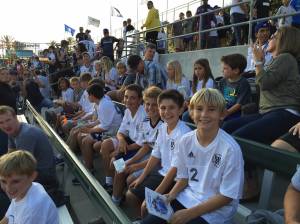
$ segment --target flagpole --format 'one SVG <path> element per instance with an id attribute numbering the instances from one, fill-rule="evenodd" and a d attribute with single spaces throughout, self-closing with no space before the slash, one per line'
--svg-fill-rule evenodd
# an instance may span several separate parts
<path id="1" fill-rule="evenodd" d="M 110 4 L 110 31 L 109 31 L 111 34 L 112 30 L 112 24 L 111 20 L 112 14 L 112 6 Z"/>
<path id="2" fill-rule="evenodd" d="M 137 31 L 139 29 L 138 18 L 138 1 L 140 0 L 137 0 L 137 13 L 136 11 L 137 15 L 136 26 Z"/>

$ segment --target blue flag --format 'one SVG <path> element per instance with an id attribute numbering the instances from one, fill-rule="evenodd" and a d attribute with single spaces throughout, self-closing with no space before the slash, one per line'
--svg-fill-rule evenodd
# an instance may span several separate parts
<path id="1" fill-rule="evenodd" d="M 65 32 L 71 33 L 72 37 L 74 35 L 75 31 L 75 29 L 74 29 L 69 26 L 65 24 L 64 25 Z"/>

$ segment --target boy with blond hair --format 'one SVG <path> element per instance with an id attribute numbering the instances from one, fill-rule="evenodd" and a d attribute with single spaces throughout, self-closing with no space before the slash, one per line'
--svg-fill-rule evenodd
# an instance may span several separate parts
<path id="1" fill-rule="evenodd" d="M 36 167 L 36 159 L 28 152 L 19 150 L 8 154 L 3 155 L 0 159 L 0 178 L 1 186 L 8 196 L 8 197 L 12 199 L 11 203 L 4 218 L 0 222 L 1 224 L 22 223 L 59 224 L 56 206 L 40 183 L 33 182 L 37 176 Z"/>
<path id="2" fill-rule="evenodd" d="M 194 224 L 220 224 L 231 223 L 238 206 L 238 201 L 241 196 L 243 184 L 243 159 L 240 147 L 233 138 L 218 126 L 224 117 L 225 107 L 225 101 L 222 95 L 216 89 L 202 89 L 193 96 L 190 103 L 191 113 L 197 129 L 182 136 L 176 145 L 175 153 L 170 166 L 177 168 L 177 181 L 175 185 L 167 195 L 167 199 L 175 211 L 169 222 L 173 224 L 181 224 L 185 223 Z M 166 223 L 167 222 L 153 215 L 149 215 L 141 222 L 144 224 Z"/>

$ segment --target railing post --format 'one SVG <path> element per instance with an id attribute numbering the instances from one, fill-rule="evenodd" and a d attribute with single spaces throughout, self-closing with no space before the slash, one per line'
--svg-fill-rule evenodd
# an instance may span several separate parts
<path id="1" fill-rule="evenodd" d="M 249 24 L 248 39 L 248 44 L 250 45 L 252 42 L 252 30 L 253 22 L 252 24 L 253 16 L 253 0 L 250 0 L 250 4 L 249 8 L 250 8 L 249 20 Z"/>
<path id="2" fill-rule="evenodd" d="M 199 45 L 199 49 L 203 49 L 201 47 L 201 37 L 202 23 L 201 25 L 202 21 L 201 23 L 202 19 L 201 16 L 202 18 L 202 14 L 199 14 L 199 26 L 198 24 L 199 28 L 199 32 L 198 39 Z"/>
<path id="3" fill-rule="evenodd" d="M 175 12 L 175 7 L 173 10 L 173 22 L 174 22 L 176 17 Z"/>

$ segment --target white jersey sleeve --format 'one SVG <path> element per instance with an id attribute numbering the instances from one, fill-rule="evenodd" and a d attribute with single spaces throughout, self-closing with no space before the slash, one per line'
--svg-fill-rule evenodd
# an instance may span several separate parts
<path id="1" fill-rule="evenodd" d="M 291 182 L 293 186 L 293 187 L 299 191 L 300 191 L 300 168 L 298 168 L 296 172 L 292 178 Z"/>

